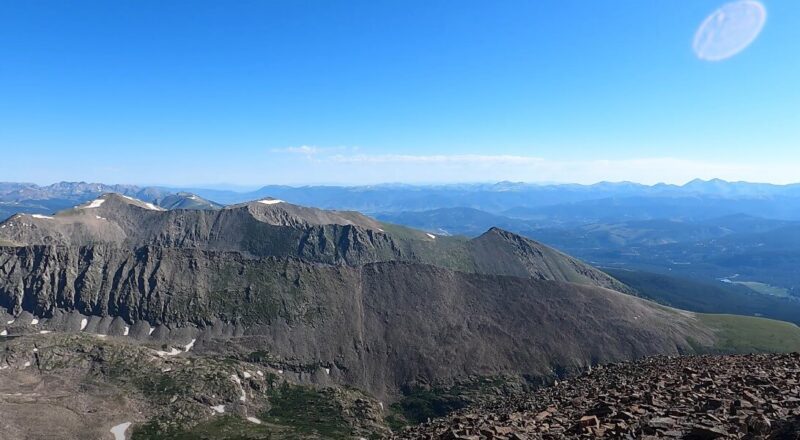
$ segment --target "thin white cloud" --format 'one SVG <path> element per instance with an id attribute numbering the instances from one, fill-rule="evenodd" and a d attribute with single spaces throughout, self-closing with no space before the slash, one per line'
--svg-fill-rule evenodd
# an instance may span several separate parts
<path id="1" fill-rule="evenodd" d="M 395 154 L 373 155 L 363 155 L 336 155 L 331 157 L 332 161 L 340 163 L 349 163 L 353 164 L 366 163 L 405 163 L 428 164 L 512 164 L 516 165 L 533 164 L 543 161 L 544 159 L 538 157 L 513 155 L 401 155 Z"/>
<path id="2" fill-rule="evenodd" d="M 309 155 L 317 154 L 324 151 L 318 147 L 305 145 L 301 145 L 303 146 L 279 148 L 276 148 L 269 150 L 273 153 L 300 154 Z"/>
<path id="3" fill-rule="evenodd" d="M 294 154 L 310 156 L 331 154 L 345 152 L 355 152 L 359 150 L 359 147 L 355 146 L 343 146 L 323 147 L 307 145 L 303 145 L 299 146 L 292 146 L 281 148 L 274 148 L 270 150 L 271 153 L 284 154 Z"/>

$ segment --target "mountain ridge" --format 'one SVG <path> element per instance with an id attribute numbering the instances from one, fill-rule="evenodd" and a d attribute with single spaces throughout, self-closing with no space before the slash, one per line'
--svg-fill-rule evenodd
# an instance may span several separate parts
<path id="1" fill-rule="evenodd" d="M 292 205 L 277 199 L 265 199 L 226 207 L 220 210 L 168 210 L 123 196 L 107 194 L 90 202 L 52 216 L 16 216 L 0 224 L 0 238 L 16 243 L 84 246 L 99 242 L 108 242 L 131 248 L 143 246 L 186 247 L 210 250 L 239 252 L 254 257 L 296 257 L 321 263 L 354 265 L 393 260 L 432 264 L 468 272 L 511 275 L 580 282 L 630 292 L 624 285 L 603 273 L 534 241 L 494 228 L 477 238 L 470 240 L 458 237 L 442 237 L 420 231 L 382 223 L 356 212 L 342 211 L 328 211 Z"/>

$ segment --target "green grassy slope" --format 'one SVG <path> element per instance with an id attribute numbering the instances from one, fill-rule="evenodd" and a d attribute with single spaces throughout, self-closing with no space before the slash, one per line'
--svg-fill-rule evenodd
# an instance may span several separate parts
<path id="1" fill-rule="evenodd" d="M 800 327 L 790 323 L 770 319 L 744 316 L 717 314 L 697 314 L 698 318 L 703 324 L 715 330 L 718 340 L 715 348 L 718 352 L 725 353 L 785 352 L 791 352 L 800 351 Z"/>
<path id="2" fill-rule="evenodd" d="M 702 281 L 675 276 L 641 271 L 612 269 L 602 269 L 607 273 L 636 290 L 640 296 L 676 308 L 701 313 L 718 313 L 752 316 L 760 316 L 800 324 L 800 301 L 757 293 L 746 287 L 741 285 L 711 281 Z"/>

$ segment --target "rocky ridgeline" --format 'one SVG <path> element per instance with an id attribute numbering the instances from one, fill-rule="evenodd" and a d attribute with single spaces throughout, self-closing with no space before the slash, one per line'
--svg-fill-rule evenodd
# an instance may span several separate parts
<path id="1" fill-rule="evenodd" d="M 614 364 L 597 367 L 583 375 L 519 397 L 507 398 L 460 411 L 445 418 L 432 421 L 397 434 L 396 439 L 534 439 L 583 438 L 676 438 L 697 439 L 742 438 L 800 439 L 800 353 L 780 355 L 710 356 L 688 357 L 654 357 L 639 362 Z"/>

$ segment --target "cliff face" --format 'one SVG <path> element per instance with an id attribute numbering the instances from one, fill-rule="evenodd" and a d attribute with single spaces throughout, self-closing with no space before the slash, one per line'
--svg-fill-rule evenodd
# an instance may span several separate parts
<path id="1" fill-rule="evenodd" d="M 0 225 L 0 239 L 7 244 L 83 247 L 110 246 L 123 249 L 158 248 L 235 252 L 244 257 L 255 258 L 271 257 L 296 258 L 315 263 L 356 266 L 373 263 L 396 261 L 427 264 L 467 272 L 573 282 L 610 288 L 628 293 L 627 287 L 600 271 L 537 242 L 494 228 L 476 239 L 468 240 L 462 237 L 439 237 L 411 229 L 383 224 L 357 213 L 319 210 L 291 205 L 278 201 L 268 204 L 258 202 L 230 207 L 220 210 L 184 210 L 166 211 L 149 208 L 147 204 L 115 195 L 107 195 L 83 206 L 51 216 L 16 216 Z"/>
<path id="2" fill-rule="evenodd" d="M 518 374 L 551 375 L 554 368 L 578 369 L 593 363 L 633 358 L 660 353 L 676 354 L 693 350 L 690 343 L 710 343 L 712 335 L 690 316 L 612 290 L 567 282 L 460 272 L 434 266 L 402 262 L 387 262 L 353 266 L 316 264 L 293 258 L 246 258 L 237 253 L 154 247 L 127 249 L 107 245 L 79 247 L 38 246 L 7 248 L 0 250 L 0 306 L 17 315 L 25 311 L 42 318 L 38 327 L 78 332 L 75 321 L 62 318 L 63 313 L 113 317 L 134 329 L 130 335 L 145 342 L 153 338 L 181 338 L 183 327 L 202 342 L 214 339 L 230 340 L 246 351 L 266 351 L 277 361 L 302 370 L 303 365 L 327 366 L 336 379 L 382 396 L 414 379 L 445 380 L 466 375 Z M 160 329 L 152 334 L 140 327 Z"/>
<path id="3" fill-rule="evenodd" d="M 0 238 L 16 245 L 0 247 L 0 318 L 9 324 L 0 330 L 11 334 L 38 331 L 86 332 L 127 338 L 138 343 L 196 347 L 239 356 L 261 352 L 274 365 L 301 380 L 309 379 L 309 371 L 326 371 L 336 382 L 354 385 L 379 396 L 393 393 L 399 386 L 416 381 L 445 381 L 471 375 L 548 375 L 597 363 L 664 353 L 675 354 L 692 351 L 693 344 L 712 344 L 712 333 L 689 315 L 626 295 L 627 287 L 596 269 L 541 244 L 495 228 L 477 238 L 442 237 L 376 221 L 357 213 L 315 210 L 270 199 L 216 210 L 167 210 L 122 196 L 106 195 L 84 205 L 50 216 L 16 216 L 0 225 Z"/>

